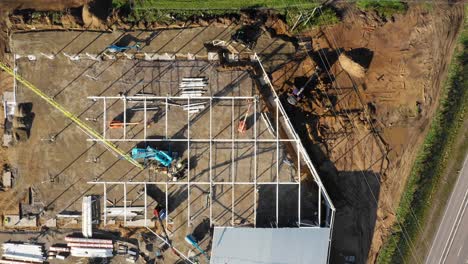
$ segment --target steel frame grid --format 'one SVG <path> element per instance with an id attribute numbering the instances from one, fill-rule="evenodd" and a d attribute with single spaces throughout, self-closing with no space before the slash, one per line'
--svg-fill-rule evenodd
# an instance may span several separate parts
<path id="1" fill-rule="evenodd" d="M 165 186 L 165 200 L 167 214 L 166 225 L 169 217 L 168 207 L 168 185 L 187 185 L 187 225 L 190 226 L 192 222 L 191 215 L 191 187 L 195 185 L 209 185 L 209 206 L 210 224 L 214 225 L 213 214 L 213 189 L 218 185 L 229 185 L 231 189 L 231 226 L 235 226 L 234 222 L 236 200 L 235 195 L 235 185 L 249 185 L 253 187 L 253 225 L 256 226 L 258 185 L 276 185 L 275 205 L 276 226 L 279 227 L 279 190 L 281 185 L 296 185 L 298 193 L 298 207 L 297 216 L 299 227 L 301 222 L 300 215 L 300 181 L 280 181 L 280 144 L 289 143 L 298 144 L 298 139 L 281 138 L 278 127 L 280 123 L 278 119 L 281 111 L 277 108 L 274 113 L 276 121 L 274 125 L 275 134 L 272 139 L 260 139 L 258 133 L 257 113 L 259 105 L 258 96 L 210 96 L 189 98 L 170 96 L 89 96 L 90 100 L 103 102 L 103 123 L 106 122 L 107 112 L 106 106 L 113 100 L 130 101 L 136 99 L 144 103 L 143 124 L 147 123 L 147 116 L 146 109 L 147 102 L 156 100 L 165 105 L 162 109 L 168 109 L 167 101 L 176 102 L 184 101 L 189 104 L 192 99 L 208 101 L 208 109 L 205 113 L 209 114 L 209 138 L 194 138 L 190 137 L 191 125 L 191 114 L 187 113 L 187 139 L 171 139 L 168 134 L 168 116 L 166 111 L 164 115 L 165 129 L 165 138 L 150 139 L 142 138 L 127 138 L 125 130 L 127 120 L 124 114 L 123 127 L 124 132 L 122 138 L 106 138 L 104 140 L 120 142 L 176 142 L 182 144 L 187 144 L 187 153 L 190 158 L 190 142 L 209 143 L 209 181 L 192 181 L 190 173 L 190 163 L 188 169 L 187 181 L 174 182 L 170 181 L 138 182 L 88 182 L 92 184 L 103 184 L 105 197 L 108 185 L 119 184 L 124 186 L 124 200 L 126 200 L 126 184 L 143 184 L 146 188 L 146 184 L 152 184 Z M 228 182 L 213 180 L 213 161 L 214 143 L 222 143 L 231 144 L 231 152 L 230 165 L 232 177 Z M 253 147 L 253 172 L 254 176 L 251 181 L 236 181 L 235 158 L 235 146 L 239 143 L 251 143 Z M 237 138 L 235 128 L 236 120 L 234 106 L 239 101 L 251 100 L 254 109 L 253 113 L 254 117 L 252 126 L 253 132 L 252 138 Z M 276 175 L 276 180 L 267 182 L 258 181 L 258 143 L 267 143 L 274 144 L 276 165 L 272 169 Z M 213 102 L 225 101 L 231 104 L 230 116 L 231 137 L 224 139 L 213 138 Z M 301 167 L 301 157 L 300 152 L 296 150 L 297 168 Z M 300 179 L 300 169 L 297 169 L 293 179 Z M 106 137 L 107 124 L 104 123 L 102 135 Z M 147 133 L 145 124 L 142 136 L 146 137 Z M 99 141 L 102 139 L 90 138 L 89 141 Z M 107 216 L 104 212 L 104 226 L 107 220 Z M 128 219 L 124 214 L 124 226 Z M 147 226 L 147 216 L 145 212 L 145 225 Z M 124 102 L 124 113 L 128 104 Z M 147 211 L 147 203 L 145 199 L 145 207 Z"/>
<path id="2" fill-rule="evenodd" d="M 144 134 L 145 139 L 130 139 L 125 136 L 125 130 L 123 139 L 105 139 L 111 141 L 117 141 L 136 142 L 147 141 L 186 142 L 188 147 L 187 151 L 190 153 L 190 142 L 200 142 L 209 143 L 209 181 L 201 182 L 190 182 L 190 171 L 187 182 L 88 182 L 91 184 L 103 184 L 105 196 L 107 185 L 117 184 L 121 184 L 125 186 L 128 184 L 143 184 L 146 195 L 147 184 L 153 184 L 165 186 L 166 211 L 168 215 L 166 218 L 166 227 L 169 219 L 168 205 L 168 185 L 187 185 L 188 199 L 187 225 L 191 226 L 190 205 L 190 186 L 197 185 L 209 185 L 209 212 L 210 224 L 213 225 L 213 188 L 217 185 L 228 185 L 232 186 L 232 198 L 231 214 L 234 215 L 234 206 L 235 202 L 234 187 L 237 185 L 252 185 L 254 189 L 253 193 L 254 227 L 256 227 L 257 201 L 257 187 L 260 185 L 276 185 L 276 227 L 278 227 L 279 202 L 278 199 L 279 186 L 285 184 L 292 185 L 296 185 L 298 189 L 298 209 L 297 213 L 298 217 L 298 226 L 301 227 L 301 161 L 307 166 L 318 187 L 318 226 L 323 226 L 331 228 L 330 237 L 330 242 L 335 213 L 335 209 L 299 137 L 296 133 L 279 99 L 269 78 L 262 65 L 259 57 L 255 54 L 254 59 L 256 59 L 263 72 L 263 80 L 271 87 L 274 99 L 276 131 L 273 139 L 259 139 L 257 133 L 257 98 L 253 96 L 241 96 L 237 97 L 227 96 L 210 96 L 196 97 L 193 99 L 202 100 L 207 100 L 209 107 L 208 111 L 210 119 L 209 126 L 209 138 L 201 139 L 192 138 L 189 136 L 185 139 L 173 139 L 169 138 L 167 133 L 168 121 L 167 114 L 169 100 L 185 100 L 190 105 L 190 98 L 184 98 L 172 96 L 146 96 L 144 99 L 144 122 L 146 125 L 147 119 L 146 109 L 148 100 L 160 100 L 164 101 L 165 115 L 165 137 L 162 139 L 146 139 L 147 132 L 145 125 Z M 233 178 L 231 182 L 217 182 L 213 180 L 213 175 L 212 170 L 214 165 L 212 159 L 213 143 L 222 142 L 227 143 L 230 141 L 233 147 L 235 143 L 252 143 L 254 146 L 254 172 L 255 176 L 252 182 L 235 182 Z M 212 134 L 213 110 L 213 100 L 226 100 L 231 101 L 234 107 L 234 100 L 250 100 L 254 101 L 254 126 L 253 124 L 254 136 L 250 139 L 236 139 L 233 134 L 232 139 L 214 139 Z M 257 158 L 258 144 L 263 142 L 275 143 L 277 151 L 276 160 L 276 181 L 268 182 L 257 182 Z M 279 144 L 286 143 L 295 145 L 297 160 L 296 169 L 297 177 L 297 181 L 287 182 L 279 182 Z M 95 101 L 103 99 L 104 103 L 104 111 L 106 111 L 106 101 L 112 99 L 119 99 L 124 101 L 124 109 L 128 99 L 140 99 L 143 97 L 122 97 L 111 96 L 107 97 L 88 97 Z M 286 126 L 287 135 L 291 138 L 281 138 L 279 135 L 280 118 L 282 118 L 281 126 Z M 326 213 L 325 222 L 322 224 L 322 199 L 325 203 L 326 207 Z M 190 135 L 190 114 L 187 112 L 187 134 Z M 145 198 L 145 224 L 148 229 L 147 222 L 147 201 Z M 234 110 L 232 113 L 231 125 L 234 130 Z M 103 134 L 105 138 L 106 123 L 103 123 Z M 231 226 L 234 226 L 234 217 L 231 217 Z M 232 157 L 231 166 L 235 162 Z M 104 121 L 107 113 L 104 113 Z M 94 139 L 89 139 L 95 141 L 101 141 Z M 306 224 L 302 227 L 308 228 Z M 233 175 L 235 174 L 233 165 Z M 108 219 L 105 215 L 103 219 Z"/>

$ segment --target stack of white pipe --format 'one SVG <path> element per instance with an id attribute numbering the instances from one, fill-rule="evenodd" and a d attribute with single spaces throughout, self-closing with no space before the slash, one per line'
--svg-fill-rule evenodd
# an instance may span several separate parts
<path id="1" fill-rule="evenodd" d="M 185 105 L 182 106 L 183 110 L 188 112 L 190 114 L 198 113 L 199 112 L 205 108 L 205 103 L 203 102 L 199 102 L 201 103 L 193 103 Z"/>
<path id="2" fill-rule="evenodd" d="M 51 246 L 50 248 L 49 246 L 48 256 L 48 260 L 54 259 L 57 258 L 62 258 L 64 259 L 69 255 L 70 249 L 69 247 L 65 247 Z"/>
<path id="3" fill-rule="evenodd" d="M 68 247 L 57 247 L 51 246 L 49 249 L 49 251 L 60 252 L 70 252 L 70 248 Z"/>
<path id="4" fill-rule="evenodd" d="M 128 218 L 134 217 L 138 215 L 142 215 L 145 209 L 145 207 L 107 207 L 106 209 L 107 217 L 123 217 L 126 215 L 127 219 Z"/>
<path id="5" fill-rule="evenodd" d="M 65 241 L 68 243 L 84 243 L 103 244 L 111 244 L 113 243 L 112 240 L 108 239 L 87 238 L 70 237 L 65 237 Z"/>
<path id="6" fill-rule="evenodd" d="M 108 248 L 113 249 L 113 245 L 111 244 L 103 244 L 85 243 L 67 243 L 67 247 L 68 246 L 72 248 L 80 247 L 81 248 Z"/>
<path id="7" fill-rule="evenodd" d="M 8 243 L 3 243 L 2 247 L 3 249 L 3 258 L 1 263 L 31 263 L 29 262 L 38 263 L 43 263 L 45 259 L 43 249 L 41 245 L 30 244 Z"/>
<path id="8" fill-rule="evenodd" d="M 96 257 L 105 258 L 113 256 L 113 244 L 112 240 L 103 239 L 81 238 L 70 237 L 66 237 L 64 241 L 67 241 L 67 246 L 71 248 L 70 252 L 72 256 L 79 257 Z"/>
<path id="9" fill-rule="evenodd" d="M 182 78 L 182 81 L 179 85 L 179 89 L 181 93 L 180 97 L 199 97 L 203 95 L 206 91 L 205 87 L 208 85 L 208 80 L 204 77 L 184 77 L 186 78 Z"/>
<path id="10" fill-rule="evenodd" d="M 34 262 L 28 261 L 13 260 L 9 259 L 0 259 L 0 263 L 3 264 L 23 264 L 27 263 L 29 264 Z"/>

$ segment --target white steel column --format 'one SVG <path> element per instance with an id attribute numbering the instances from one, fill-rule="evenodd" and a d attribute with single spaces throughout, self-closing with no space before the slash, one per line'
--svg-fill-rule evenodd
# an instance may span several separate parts
<path id="1" fill-rule="evenodd" d="M 298 159 L 297 165 L 298 175 L 298 222 L 299 228 L 301 225 L 301 165 L 300 158 L 299 144 L 297 141 L 296 146 L 297 153 Z"/>
<path id="2" fill-rule="evenodd" d="M 232 142 L 231 147 L 232 145 L 231 160 L 231 171 L 232 175 L 231 180 L 231 225 L 234 226 L 234 192 L 235 172 L 235 152 L 234 154 L 235 145 L 234 140 L 235 142 L 235 122 L 234 124 L 235 119 L 234 116 L 235 114 L 234 99 L 232 99 L 231 123 L 232 137 Z"/>
<path id="3" fill-rule="evenodd" d="M 256 123 L 257 115 L 257 100 L 254 100 L 254 180 L 253 178 L 254 183 L 254 187 L 253 194 L 254 200 L 253 204 L 254 208 L 254 229 L 256 226 L 256 220 L 257 208 L 256 210 L 257 204 L 257 155 L 257 121 Z"/>
<path id="4" fill-rule="evenodd" d="M 104 212 L 104 226 L 108 225 L 107 224 L 107 184 L 105 183 L 103 184 L 104 190 L 103 189 L 104 197 L 104 206 L 103 204 Z"/>
<path id="5" fill-rule="evenodd" d="M 168 206 L 168 184 L 166 180 L 165 189 L 165 203 L 166 219 L 165 217 L 166 227 L 164 228 L 167 228 L 168 224 L 169 215 Z"/>
<path id="6" fill-rule="evenodd" d="M 144 128 L 144 141 L 147 137 L 147 101 L 145 97 L 144 102 L 144 124 L 143 122 Z M 146 189 L 146 184 L 145 187 Z M 145 223 L 146 225 L 146 220 Z"/>
<path id="7" fill-rule="evenodd" d="M 321 187 L 319 184 L 318 193 L 318 225 L 321 226 Z"/>
<path id="8" fill-rule="evenodd" d="M 13 78 L 13 99 L 16 104 L 17 100 L 17 81 L 16 76 L 18 68 L 17 69 L 16 60 L 16 54 L 13 54 Z M 11 34 L 10 36 L 10 42 L 11 40 Z M 11 48 L 11 45 L 10 46 Z"/>
<path id="9" fill-rule="evenodd" d="M 107 115 L 106 111 L 107 107 L 106 104 L 106 100 L 104 97 L 103 102 L 103 138 L 106 139 L 107 122 Z"/>
<path id="10" fill-rule="evenodd" d="M 278 229 L 279 223 L 279 175 L 279 106 L 278 108 L 279 103 L 280 103 L 278 99 L 276 99 L 276 147 L 276 226 Z"/>
<path id="11" fill-rule="evenodd" d="M 212 181 L 213 183 L 212 168 L 212 144 L 213 146 L 212 137 L 212 99 L 210 99 L 209 118 L 209 136 L 210 140 L 209 145 L 209 178 L 210 186 L 209 203 L 210 228 L 213 224 L 212 218 L 213 218 L 212 208 L 213 198 L 213 186 Z"/>
<path id="12" fill-rule="evenodd" d="M 188 139 L 174 138 L 169 139 L 161 138 L 150 138 L 145 140 L 147 142 L 183 142 L 183 143 L 188 141 Z M 278 141 L 275 139 L 258 139 L 257 142 L 265 143 L 290 142 L 294 143 L 298 140 L 290 139 L 281 139 L 281 137 Z M 136 138 L 128 138 L 124 140 L 119 138 L 115 139 L 106 139 L 106 141 L 115 142 L 123 142 L 121 141 L 130 142 L 140 142 L 143 140 Z M 193 143 L 208 143 L 212 140 L 208 139 L 210 138 L 196 139 L 193 138 L 189 140 Z M 251 143 L 253 144 L 255 140 L 251 139 L 244 139 L 238 138 L 234 140 L 237 143 Z M 233 139 L 213 139 L 212 141 L 216 143 L 231 143 Z M 102 139 L 90 138 L 89 137 L 88 141 L 94 141 L 99 142 L 103 141 Z"/>
<path id="13" fill-rule="evenodd" d="M 150 184 L 163 185 L 167 183 L 169 184 L 167 185 L 186 185 L 189 183 L 185 182 L 163 182 L 157 181 L 159 182 L 125 182 L 127 185 L 140 184 L 145 184 L 143 183 Z M 297 185 L 300 183 L 296 182 L 257 182 L 257 185 L 277 185 L 275 184 L 282 185 Z M 232 185 L 232 181 L 224 182 L 219 182 L 213 181 L 212 184 L 214 185 Z M 255 183 L 250 181 L 246 182 L 242 182 L 238 181 L 233 184 L 238 185 L 252 185 Z M 190 184 L 201 185 L 209 185 L 211 184 L 209 181 L 199 182 L 198 181 Z M 124 182 L 118 182 L 117 182 L 110 181 L 105 183 L 109 184 L 123 184 Z M 88 184 L 102 184 L 105 182 L 88 182 Z M 323 188 L 322 186 L 322 190 L 323 192 Z"/>
<path id="14" fill-rule="evenodd" d="M 191 179 L 190 178 L 190 111 L 187 111 L 187 168 L 187 190 L 188 196 L 187 203 L 188 201 L 187 208 L 187 225 L 189 226 L 191 225 L 190 206 L 191 201 L 190 190 L 191 185 L 190 184 Z M 188 105 L 190 105 L 190 97 L 188 97 L 187 102 Z"/>
<path id="15" fill-rule="evenodd" d="M 126 114 L 127 104 L 127 100 L 125 96 L 123 98 L 123 109 L 124 107 L 123 116 L 123 137 L 124 141 L 126 138 L 126 134 L 127 120 L 126 121 L 127 117 Z"/>
<path id="16" fill-rule="evenodd" d="M 169 99 L 165 98 L 165 137 L 167 140 L 168 136 L 168 100 Z"/>
<path id="17" fill-rule="evenodd" d="M 147 227 L 147 209 L 148 211 L 147 204 L 147 185 L 145 182 L 144 187 L 144 207 L 145 209 L 144 213 L 145 227 Z"/>
<path id="18" fill-rule="evenodd" d="M 123 185 L 124 189 L 124 226 L 126 226 L 127 220 L 127 210 L 126 212 L 127 206 L 127 191 L 126 184 L 124 181 Z"/>
<path id="19" fill-rule="evenodd" d="M 149 100 L 163 100 L 167 98 L 167 99 L 172 100 L 181 100 L 185 101 L 187 97 L 173 96 L 125 96 L 126 99 L 135 101 L 137 100 L 141 100 L 145 98 Z M 229 100 L 233 99 L 238 100 L 242 100 L 253 99 L 253 96 L 197 96 L 196 99 L 203 100 L 216 99 L 225 100 Z M 120 96 L 88 96 L 87 99 L 97 100 L 105 98 L 108 99 L 121 99 L 124 97 Z"/>

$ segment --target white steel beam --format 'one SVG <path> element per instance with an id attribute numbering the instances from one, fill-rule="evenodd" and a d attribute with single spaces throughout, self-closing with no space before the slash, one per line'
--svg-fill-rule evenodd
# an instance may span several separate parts
<path id="1" fill-rule="evenodd" d="M 168 100 L 166 97 L 165 102 L 165 139 L 168 139 Z"/>
<path id="2" fill-rule="evenodd" d="M 258 139 L 257 130 L 257 121 L 256 123 L 257 115 L 257 100 L 254 100 L 254 180 L 253 178 L 254 184 L 254 191 L 253 195 L 254 199 L 253 203 L 254 217 L 254 228 L 256 227 L 257 203 L 257 143 Z"/>
<path id="3" fill-rule="evenodd" d="M 318 191 L 318 225 L 321 226 L 321 186 L 319 186 Z"/>
<path id="4" fill-rule="evenodd" d="M 168 184 L 166 181 L 165 188 L 165 206 L 166 217 L 165 219 L 166 225 L 165 229 L 166 227 L 167 229 L 169 216 L 168 203 Z"/>
<path id="5" fill-rule="evenodd" d="M 126 96 L 125 98 L 130 101 L 134 100 L 135 101 L 140 101 L 145 99 L 148 100 L 159 100 L 163 101 L 167 99 L 168 99 L 172 101 L 179 101 L 181 100 L 186 102 L 187 98 L 178 96 Z M 212 99 L 225 100 L 243 100 L 252 99 L 255 97 L 253 96 L 197 96 L 196 99 L 199 100 L 208 100 Z M 86 98 L 93 100 L 108 99 L 122 99 L 122 96 L 90 96 Z"/>
<path id="6" fill-rule="evenodd" d="M 126 112 L 127 108 L 127 100 L 125 96 L 121 99 L 123 100 L 123 137 L 124 141 L 126 138 L 126 134 L 127 120 Z"/>
<path id="7" fill-rule="evenodd" d="M 102 202 L 104 202 L 103 206 L 104 210 L 104 226 L 108 225 L 107 224 L 107 185 L 105 182 L 103 185 L 104 201 Z"/>
<path id="8" fill-rule="evenodd" d="M 280 104 L 279 100 L 276 100 L 276 226 L 278 229 L 279 223 L 279 107 L 278 105 Z"/>
<path id="9" fill-rule="evenodd" d="M 144 139 L 148 138 L 147 137 L 147 128 L 148 124 L 147 119 L 147 101 L 148 100 L 144 99 L 144 123 L 143 121 L 144 129 Z M 146 225 L 146 220 L 145 223 Z"/>
<path id="10" fill-rule="evenodd" d="M 298 217 L 298 222 L 299 228 L 301 225 L 301 186 L 302 188 L 301 183 L 302 179 L 301 178 L 301 164 L 300 160 L 301 160 L 299 148 L 299 143 L 297 143 L 296 146 L 297 155 L 298 159 L 297 165 L 298 177 Z"/>
<path id="11" fill-rule="evenodd" d="M 234 143 L 235 137 L 235 114 L 234 99 L 232 99 L 231 120 L 231 131 L 232 141 L 231 148 L 232 146 L 231 153 L 231 184 L 231 226 L 234 226 L 234 196 L 235 168 L 235 141 Z"/>
<path id="12" fill-rule="evenodd" d="M 187 203 L 188 201 L 187 208 L 187 226 L 191 226 L 191 209 L 190 205 L 191 201 L 191 190 L 190 167 L 190 113 L 191 112 L 187 111 L 187 184 L 188 182 L 187 189 L 188 196 Z M 188 97 L 187 102 L 188 105 L 190 105 L 190 97 Z"/>
<path id="13" fill-rule="evenodd" d="M 123 183 L 124 193 L 124 226 L 126 226 L 127 222 L 127 193 L 126 182 Z"/>
<path id="14" fill-rule="evenodd" d="M 295 131 L 290 121 L 287 117 L 287 115 L 283 107 L 279 107 L 285 119 L 286 126 L 294 139 L 296 139 L 300 147 L 299 149 L 302 155 L 307 166 L 310 170 L 314 179 L 319 186 L 322 186 L 322 193 L 328 205 L 330 210 L 335 211 L 335 208 L 325 188 L 323 188 L 323 184 L 320 179 L 314 165 L 312 163 L 304 147 L 300 141 L 299 137 Z M 263 73 L 264 79 L 270 87 L 274 97 L 277 101 L 279 98 L 272 84 L 270 79 L 263 66 L 260 59 L 257 54 L 254 54 L 254 57 L 257 61 Z"/>
<path id="15" fill-rule="evenodd" d="M 118 141 L 135 142 L 147 141 L 148 142 L 187 142 L 189 139 L 178 139 L 174 138 L 168 139 L 169 138 L 149 139 L 140 139 L 136 138 L 134 139 L 129 138 L 125 139 L 105 139 L 112 142 Z M 257 142 L 264 143 L 274 143 L 281 142 L 279 143 L 286 142 L 284 143 L 291 142 L 296 142 L 299 140 L 293 139 L 259 139 L 256 141 L 253 139 L 240 139 L 238 138 L 233 141 L 236 143 L 253 143 Z M 198 143 L 207 143 L 211 142 L 218 143 L 231 143 L 232 139 L 190 139 L 191 142 Z M 96 139 L 88 139 L 88 141 L 94 141 L 98 142 L 104 140 Z"/>
<path id="16" fill-rule="evenodd" d="M 107 122 L 107 110 L 106 99 L 103 99 L 103 138 L 106 139 Z"/>
<path id="17" fill-rule="evenodd" d="M 96 182 L 92 181 L 94 182 L 86 182 L 89 184 L 124 184 L 124 183 L 128 185 L 139 184 L 150 184 L 163 185 L 167 183 L 169 185 L 188 185 L 188 182 L 174 182 L 170 181 L 156 182 L 127 182 L 123 181 L 119 182 L 110 181 L 102 182 Z M 284 185 L 297 185 L 300 183 L 298 182 L 261 182 L 257 181 L 256 184 L 259 185 L 277 185 L 275 184 Z M 193 184 L 198 185 L 208 185 L 212 184 L 215 185 L 230 185 L 233 183 L 230 181 L 226 182 L 199 182 L 191 183 L 193 186 Z M 253 185 L 256 183 L 254 182 L 248 181 L 250 182 L 234 182 L 235 185 Z"/>
<path id="18" fill-rule="evenodd" d="M 185 255 L 179 250 L 173 246 L 172 245 L 171 243 L 164 238 L 159 235 L 151 229 L 147 227 L 146 227 L 148 230 L 156 236 L 167 245 L 176 252 L 177 252 L 178 255 L 182 257 L 187 261 L 193 264 L 195 264 L 194 262 Z"/>
<path id="19" fill-rule="evenodd" d="M 147 185 L 145 182 L 144 187 L 144 209 L 145 207 L 144 215 L 144 219 L 145 227 L 147 227 L 147 217 L 148 219 L 147 212 L 148 210 L 147 205 L 148 207 L 147 200 Z"/>
<path id="20" fill-rule="evenodd" d="M 209 209 L 210 227 L 213 226 L 213 214 L 212 210 L 213 196 L 213 187 L 212 162 L 213 159 L 212 154 L 212 148 L 213 144 L 212 135 L 212 99 L 210 100 L 209 117 L 209 139 L 210 137 L 209 146 L 209 180 L 210 184 L 209 203 Z"/>

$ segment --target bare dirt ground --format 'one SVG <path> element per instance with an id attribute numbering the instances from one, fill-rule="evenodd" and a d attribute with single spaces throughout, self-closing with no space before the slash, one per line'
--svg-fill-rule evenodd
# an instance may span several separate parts
<path id="1" fill-rule="evenodd" d="M 437 103 L 441 81 L 445 78 L 447 63 L 450 59 L 457 30 L 463 19 L 463 7 L 438 5 L 430 9 L 412 6 L 406 15 L 398 15 L 392 20 L 385 22 L 372 13 L 364 14 L 350 7 L 342 7 L 344 23 L 307 33 L 312 39 L 312 50 L 310 58 L 289 61 L 272 73 L 275 85 L 285 98 L 292 89 L 292 84 L 305 83 L 304 76 L 310 76 L 316 64 L 330 70 L 330 75 L 322 72 L 318 87 L 305 93 L 305 98 L 298 107 L 291 107 L 287 109 L 294 118 L 294 125 L 302 137 L 316 166 L 320 169 L 321 176 L 337 208 L 331 263 L 341 263 L 343 255 L 357 255 L 357 263 L 374 263 L 380 249 L 388 234 L 388 230 L 395 220 L 394 214 L 407 176 Z M 367 68 L 366 78 L 356 79 L 349 76 L 336 61 L 340 52 L 345 52 Z M 278 34 L 287 34 L 284 24 L 267 21 Z M 90 24 L 97 23 L 93 17 L 84 17 Z M 36 164 L 38 170 L 44 170 L 41 164 Z M 55 1 L 59 10 L 61 1 Z"/>
<path id="2" fill-rule="evenodd" d="M 330 68 L 330 76 L 322 73 L 318 87 L 305 93 L 309 99 L 302 102 L 300 108 L 291 107 L 290 113 L 297 118 L 295 126 L 309 139 L 310 149 L 337 206 L 337 215 L 332 246 L 332 263 L 340 263 L 343 255 L 356 255 L 358 263 L 374 263 L 391 225 L 395 220 L 394 213 L 417 151 L 423 139 L 437 104 L 441 82 L 445 78 L 447 66 L 450 60 L 456 35 L 463 20 L 463 6 L 439 6 L 431 11 L 418 7 L 411 7 L 406 15 L 397 15 L 393 21 L 385 23 L 371 14 L 363 15 L 358 11 L 348 7 L 345 12 L 344 23 L 311 32 L 313 50 L 312 57 L 299 62 L 291 62 L 273 74 L 277 86 L 283 93 L 290 93 L 294 82 L 302 81 L 297 77 L 310 76 L 316 64 L 323 68 Z M 350 76 L 336 60 L 340 52 L 345 52 L 368 69 L 365 78 L 359 79 Z"/>
<path id="3" fill-rule="evenodd" d="M 206 76 L 210 81 L 208 94 L 238 96 L 253 95 L 259 93 L 248 71 L 242 70 L 228 70 L 218 71 L 218 62 L 207 62 L 204 43 L 214 39 L 228 39 L 236 28 L 229 26 L 222 27 L 208 26 L 185 29 L 173 29 L 162 31 L 142 48 L 143 52 L 200 55 L 200 60 L 150 61 L 124 59 L 96 61 L 85 59 L 77 61 L 71 60 L 65 55 L 76 54 L 99 54 L 111 43 L 125 35 L 145 39 L 151 36 L 151 32 L 136 31 L 128 32 L 77 32 L 55 31 L 14 33 L 12 37 L 11 50 L 19 57 L 16 61 L 19 73 L 74 113 L 80 114 L 81 119 L 90 119 L 89 124 L 98 130 L 102 129 L 102 105 L 86 98 L 92 95 L 115 95 L 123 91 L 132 95 L 138 92 L 147 92 L 162 96 L 167 94 L 176 95 L 182 76 Z M 1 208 L 6 208 L 18 204 L 18 200 L 24 197 L 29 187 L 34 189 L 38 200 L 45 205 L 44 219 L 50 218 L 63 211 L 80 211 L 81 198 L 87 194 L 102 194 L 102 187 L 89 185 L 86 181 L 167 181 L 167 176 L 154 175 L 146 170 L 142 172 L 124 161 L 120 161 L 98 144 L 87 141 L 82 132 L 30 91 L 19 85 L 18 101 L 31 103 L 35 116 L 29 140 L 7 150 L 12 164 L 21 173 L 16 187 L 0 199 Z M 276 164 L 274 160 L 280 150 L 279 158 L 284 159 L 285 150 L 270 143 L 258 144 L 257 154 L 254 159 L 252 144 L 213 144 L 215 162 L 214 179 L 222 182 L 230 181 L 236 171 L 236 181 L 251 181 L 254 174 L 258 181 L 275 181 Z M 187 187 L 182 186 L 170 186 L 171 218 L 175 220 L 170 229 L 174 234 L 174 245 L 185 253 L 189 249 L 183 239 L 186 234 L 194 232 L 205 221 L 210 212 L 206 205 L 207 187 L 193 188 L 191 194 L 190 209 L 188 209 Z M 228 185 L 215 188 L 217 193 L 213 207 L 214 222 L 218 225 L 253 224 L 254 192 L 253 186 L 232 187 Z M 233 106 L 229 103 L 213 102 L 213 134 L 218 139 L 231 140 L 236 125 L 243 116 L 248 103 L 242 99 Z M 187 152 L 187 143 L 169 145 L 187 159 L 188 154 L 197 161 L 191 167 L 191 181 L 208 181 L 209 143 L 191 143 L 191 153 Z M 264 34 L 259 40 L 257 47 L 267 57 L 281 57 L 293 53 L 294 45 L 270 37 Z M 179 108 L 171 107 L 168 115 L 169 123 L 168 132 L 169 138 L 185 139 L 188 135 L 186 128 L 187 114 Z M 259 188 L 259 196 L 269 195 L 270 199 L 259 199 L 258 207 L 260 217 L 256 219 L 258 226 L 270 225 L 274 217 L 273 192 L 267 188 Z M 207 138 L 209 114 L 204 111 L 192 118 L 190 134 L 191 138 Z M 297 200 L 282 199 L 299 193 L 287 187 L 280 187 L 281 208 L 297 212 Z M 136 142 L 118 144 L 126 152 L 143 137 L 142 125 L 127 130 L 127 137 L 135 138 Z M 122 206 L 123 192 L 122 186 L 109 186 L 106 193 L 110 201 L 117 201 L 117 205 Z M 295 178 L 295 170 L 283 162 L 278 168 L 280 176 L 278 181 L 289 181 Z M 148 135 L 159 138 L 164 132 L 164 118 L 155 114 L 158 118 L 148 131 Z M 122 100 L 108 101 L 107 119 L 122 114 Z M 135 186 L 128 190 L 127 199 L 134 206 L 141 205 L 141 186 Z M 313 222 L 315 206 L 303 201 L 303 205 L 306 209 L 301 218 Z M 274 140 L 263 123 L 258 121 L 258 138 Z M 280 225 L 285 226 L 298 221 L 287 214 L 281 216 Z M 42 56 L 34 61 L 29 61 L 26 54 L 54 54 L 52 59 Z M 108 138 L 122 138 L 122 131 L 108 130 Z M 204 248 L 209 248 L 210 237 L 206 236 L 199 244 Z M 235 215 L 228 212 L 232 205 L 232 195 L 236 196 Z M 80 228 L 77 224 L 58 224 L 63 228 Z M 131 117 L 142 124 L 142 112 Z M 253 128 L 240 137 L 252 137 Z M 192 210 L 191 225 L 188 225 L 188 210 Z M 259 102 L 258 109 L 251 109 L 258 112 L 266 106 Z M 252 163 L 258 163 L 257 172 L 253 172 Z M 116 230 L 123 231 L 118 222 L 115 226 Z M 155 202 L 151 199 L 149 208 L 154 208 Z M 237 161 L 235 166 L 230 165 L 232 160 Z M 123 235 L 129 237 L 134 230 Z M 316 200 L 317 195 L 312 195 L 312 201 Z M 168 146 L 161 143 L 157 148 Z M 156 186 L 162 191 L 165 186 Z M 231 120 L 231 110 L 235 119 Z"/>

